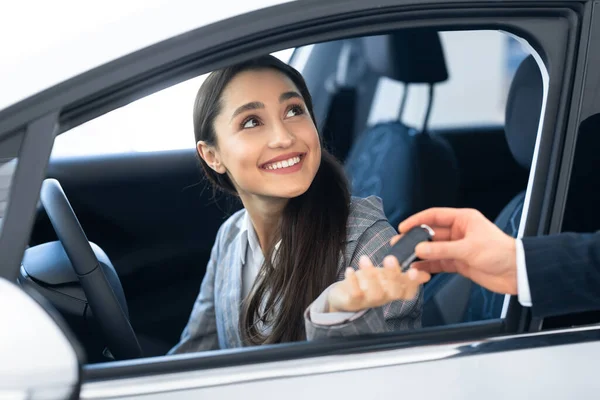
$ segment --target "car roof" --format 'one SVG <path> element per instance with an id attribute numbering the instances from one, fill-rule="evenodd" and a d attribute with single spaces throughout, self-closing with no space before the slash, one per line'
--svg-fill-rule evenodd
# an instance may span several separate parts
<path id="1" fill-rule="evenodd" d="M 403 4 L 430 4 L 474 2 L 479 4 L 481 0 L 375 0 L 368 2 L 361 0 L 303 0 L 299 2 L 292 0 L 256 0 L 240 3 L 235 0 L 217 0 L 207 8 L 205 2 L 194 0 L 106 0 L 101 3 L 80 2 L 76 0 L 56 0 L 52 2 L 43 2 L 39 0 L 25 0 L 11 5 L 10 16 L 0 26 L 0 54 L 2 58 L 0 71 L 0 123 L 6 122 L 2 130 L 9 131 L 21 122 L 22 114 L 32 105 L 25 99 L 33 99 L 37 96 L 98 68 L 104 66 L 160 43 L 164 52 L 167 40 L 177 37 L 180 41 L 190 37 L 197 30 L 213 23 L 261 9 L 291 3 L 298 3 L 280 10 L 287 12 L 286 18 L 292 21 L 296 14 L 306 9 L 316 8 L 317 12 L 344 7 L 350 11 L 368 8 L 393 7 Z M 496 6 L 505 2 L 513 4 L 513 0 L 483 0 L 487 4 Z M 247 16 L 267 18 L 280 9 L 265 13 L 252 14 Z M 249 20 L 248 26 L 262 25 L 263 21 Z M 545 4 L 545 0 L 529 0 L 533 3 Z M 243 16 L 234 22 L 239 25 Z M 567 2 L 577 2 L 581 0 L 563 0 Z"/>
<path id="2" fill-rule="evenodd" d="M 292 0 L 255 0 L 244 2 L 233 0 L 219 0 L 207 6 L 205 2 L 194 0 L 106 0 L 102 2 L 81 2 L 77 0 L 57 0 L 50 2 L 28 0 L 11 4 L 10 18 L 5 18 L 0 26 L 0 52 L 2 59 L 0 66 L 0 106 L 1 110 L 39 92 L 93 68 L 164 40 L 212 23 L 251 11 L 288 2 Z"/>

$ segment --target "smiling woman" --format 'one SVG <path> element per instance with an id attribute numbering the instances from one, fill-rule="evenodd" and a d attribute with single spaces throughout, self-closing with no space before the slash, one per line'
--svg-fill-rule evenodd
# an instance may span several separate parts
<path id="1" fill-rule="evenodd" d="M 274 57 L 264 56 L 211 73 L 199 89 L 194 107 L 194 131 L 202 169 L 215 188 L 239 197 L 244 208 L 229 218 L 220 228 L 199 294 L 180 342 L 170 352 L 177 353 L 340 336 L 384 332 L 398 328 L 408 329 L 420 326 L 421 306 L 420 286 L 427 278 L 426 273 L 410 278 L 388 257 L 385 268 L 374 268 L 383 264 L 394 230 L 387 221 L 377 198 L 351 199 L 342 166 L 323 147 L 315 123 L 311 96 L 300 73 Z"/>

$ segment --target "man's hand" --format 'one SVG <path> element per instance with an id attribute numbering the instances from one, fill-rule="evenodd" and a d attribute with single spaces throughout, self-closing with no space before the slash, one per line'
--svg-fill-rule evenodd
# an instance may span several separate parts
<path id="1" fill-rule="evenodd" d="M 422 261 L 413 263 L 411 268 L 432 273 L 444 272 L 459 273 L 491 291 L 504 294 L 517 294 L 516 249 L 515 240 L 503 232 L 476 210 L 470 209 L 432 208 L 409 217 L 399 225 L 399 232 L 406 232 L 413 227 L 423 224 L 430 226 L 435 232 L 433 242 L 420 243 L 416 248 L 416 254 Z M 396 242 L 400 236 L 392 238 L 392 244 Z"/>
<path id="2" fill-rule="evenodd" d="M 430 279 L 429 273 L 415 270 L 403 274 L 396 258 L 392 256 L 388 256 L 384 259 L 382 268 L 375 267 L 367 256 L 363 256 L 359 261 L 359 271 L 347 267 L 345 274 L 345 279 L 333 285 L 328 294 L 329 312 L 348 311 L 353 312 L 381 306 L 396 300 L 411 300 L 417 295 L 420 285 Z"/>

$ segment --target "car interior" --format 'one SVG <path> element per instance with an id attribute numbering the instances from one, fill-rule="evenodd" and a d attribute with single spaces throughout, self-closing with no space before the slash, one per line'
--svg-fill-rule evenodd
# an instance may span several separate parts
<path id="1" fill-rule="evenodd" d="M 172 150 L 51 157 L 30 242 L 23 261 L 19 282 L 38 291 L 58 309 L 83 346 L 89 363 L 165 354 L 178 341 L 200 287 L 216 232 L 224 220 L 242 206 L 235 199 L 213 193 L 201 173 L 190 127 L 190 148 Z M 448 60 L 453 53 L 445 44 L 445 32 L 420 28 L 397 31 L 382 35 L 337 40 L 295 49 L 289 63 L 293 65 L 301 50 L 309 50 L 301 69 L 313 96 L 316 117 L 326 146 L 343 163 L 354 196 L 378 195 L 383 201 L 386 215 L 393 227 L 410 215 L 433 206 L 476 208 L 509 235 L 517 237 L 543 104 L 543 78 L 537 60 L 525 50 L 516 60 L 508 81 L 495 82 L 501 94 L 499 122 L 438 123 L 435 119 L 451 103 L 439 96 L 455 78 Z M 423 327 L 432 327 L 501 318 L 505 296 L 490 292 L 458 275 L 437 274 L 424 287 Z M 462 61 L 464 75 L 479 73 L 475 53 Z M 461 82 L 452 102 L 480 101 L 460 91 Z M 381 104 L 389 109 L 389 115 L 373 122 L 371 118 Z M 582 221 L 581 214 L 564 217 L 570 229 L 582 228 L 572 221 Z M 589 164 L 577 168 L 580 183 L 594 165 Z M 382 98 L 382 82 L 394 91 L 394 99 Z M 104 311 L 91 314 L 95 304 L 103 304 Z M 85 269 L 97 259 L 101 269 Z M 470 105 L 460 111 L 468 115 Z M 461 48 L 461 56 L 469 50 Z M 63 138 L 56 138 L 56 147 Z"/>

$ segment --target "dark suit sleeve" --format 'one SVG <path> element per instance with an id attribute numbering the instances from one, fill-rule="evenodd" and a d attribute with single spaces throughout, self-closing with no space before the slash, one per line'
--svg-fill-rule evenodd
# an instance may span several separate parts
<path id="1" fill-rule="evenodd" d="M 525 253 L 526 267 L 532 300 L 532 312 L 535 317 L 544 317 L 596 310 L 600 310 L 600 232 L 593 234 L 582 234 L 566 233 L 554 235 L 535 237 L 527 237 L 522 239 Z"/>

